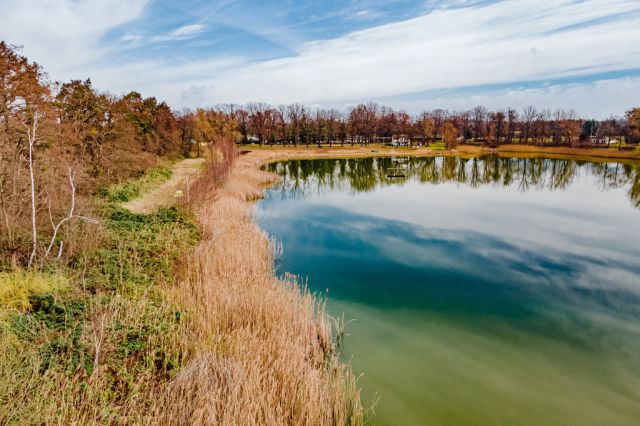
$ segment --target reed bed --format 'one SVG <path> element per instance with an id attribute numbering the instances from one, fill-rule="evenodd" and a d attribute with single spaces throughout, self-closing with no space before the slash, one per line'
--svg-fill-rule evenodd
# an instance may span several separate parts
<path id="1" fill-rule="evenodd" d="M 274 175 L 256 169 L 261 159 L 244 156 L 237 159 L 224 184 L 212 193 L 212 188 L 205 184 L 195 185 L 196 192 L 200 187 L 200 202 L 196 209 L 202 228 L 202 240 L 194 252 L 189 277 L 173 293 L 174 302 L 188 311 L 182 323 L 183 337 L 177 340 L 188 343 L 184 349 L 186 365 L 169 384 L 159 399 L 155 414 L 162 423 L 198 425 L 202 424 L 231 425 L 342 425 L 363 424 L 364 415 L 355 378 L 349 366 L 340 362 L 335 342 L 337 330 L 334 323 L 327 315 L 322 301 L 300 286 L 293 277 L 277 278 L 274 271 L 271 245 L 267 237 L 251 219 L 251 201 L 260 196 L 262 187 L 274 181 Z M 206 180 L 221 175 L 220 171 L 210 170 L 203 175 Z"/>

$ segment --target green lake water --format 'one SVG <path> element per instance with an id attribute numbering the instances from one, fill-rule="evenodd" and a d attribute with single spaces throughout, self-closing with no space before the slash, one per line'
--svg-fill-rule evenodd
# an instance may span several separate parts
<path id="1" fill-rule="evenodd" d="M 640 188 L 637 165 L 580 162 L 568 160 L 499 158 L 492 156 L 470 160 L 455 157 L 292 161 L 267 166 L 284 178 L 257 207 L 260 226 L 282 244 L 283 253 L 277 261 L 278 272 L 291 272 L 307 279 L 309 288 L 328 297 L 328 311 L 348 321 L 342 352 L 359 376 L 365 403 L 377 402 L 371 423 L 381 425 L 636 425 L 640 423 Z M 389 169 L 399 168 L 404 177 L 388 178 Z"/>

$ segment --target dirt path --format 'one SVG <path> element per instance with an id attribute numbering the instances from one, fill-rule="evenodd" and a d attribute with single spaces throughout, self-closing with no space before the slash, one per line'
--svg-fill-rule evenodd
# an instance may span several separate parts
<path id="1" fill-rule="evenodd" d="M 172 175 L 170 179 L 164 182 L 158 187 L 144 194 L 140 197 L 123 204 L 123 207 L 128 209 L 136 213 L 146 214 L 151 213 L 161 207 L 168 207 L 174 205 L 179 196 L 185 196 L 188 186 L 197 176 L 203 168 L 205 160 L 203 157 L 196 159 L 185 159 L 175 164 L 172 168 Z"/>

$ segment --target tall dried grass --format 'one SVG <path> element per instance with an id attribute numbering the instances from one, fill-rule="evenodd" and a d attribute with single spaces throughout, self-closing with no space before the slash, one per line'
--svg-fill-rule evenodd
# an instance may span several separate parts
<path id="1" fill-rule="evenodd" d="M 294 279 L 279 280 L 274 273 L 272 254 L 267 236 L 252 222 L 250 201 L 259 196 L 261 188 L 275 177 L 257 169 L 255 160 L 248 156 L 238 158 L 223 185 L 215 189 L 215 198 L 210 197 L 212 179 L 221 177 L 219 167 L 230 167 L 229 158 L 234 152 L 227 150 L 222 160 L 213 161 L 200 184 L 200 204 L 196 207 L 204 237 L 195 251 L 190 275 L 183 286 L 176 288 L 173 296 L 177 305 L 187 308 L 188 314 L 182 323 L 184 348 L 187 363 L 159 398 L 156 414 L 161 422 L 174 424 L 267 425 L 293 424 L 298 425 L 363 424 L 363 411 L 355 379 L 349 367 L 339 361 L 334 341 L 334 329 L 321 301 L 297 284 Z"/>

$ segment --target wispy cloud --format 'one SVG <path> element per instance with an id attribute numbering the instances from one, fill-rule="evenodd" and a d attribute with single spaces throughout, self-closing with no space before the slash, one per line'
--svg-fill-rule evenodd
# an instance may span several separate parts
<path id="1" fill-rule="evenodd" d="M 125 34 L 121 39 L 121 41 L 126 42 L 132 42 L 139 41 L 143 39 L 143 36 L 138 34 Z"/>
<path id="2" fill-rule="evenodd" d="M 573 109 L 581 115 L 601 119 L 613 115 L 621 115 L 627 108 L 637 105 L 640 93 L 640 77 L 625 77 L 614 79 L 602 79 L 587 83 L 554 84 L 542 87 L 530 88 L 521 88 L 517 87 L 499 90 L 486 90 L 471 94 L 453 92 L 445 96 L 425 96 L 410 100 L 404 100 L 401 96 L 390 100 L 380 99 L 382 103 L 388 103 L 409 111 L 418 111 L 437 108 L 444 106 L 452 110 L 465 110 L 477 105 L 484 105 L 491 109 L 500 109 L 508 106 L 520 110 L 529 105 L 534 105 L 541 109 L 548 109 L 552 111 L 558 108 L 567 109 Z"/>
<path id="3" fill-rule="evenodd" d="M 54 1 L 42 0 L 2 0 L 0 4 L 0 39 L 16 44 L 24 46 L 24 54 L 46 66 L 46 70 L 57 78 L 70 76 L 70 70 L 89 69 L 114 50 L 114 46 L 103 42 L 104 35 L 110 30 L 133 20 L 141 15 L 149 0 L 96 0 L 90 1 L 58 0 Z"/>
<path id="4" fill-rule="evenodd" d="M 121 41 L 127 43 L 137 43 L 137 47 L 141 47 L 147 44 L 160 42 L 179 41 L 183 41 L 191 39 L 206 31 L 206 26 L 203 24 L 189 24 L 177 28 L 165 34 L 150 36 L 146 37 L 140 34 L 126 34 L 120 38 Z"/>
<path id="5" fill-rule="evenodd" d="M 171 35 L 177 37 L 182 37 L 194 35 L 199 33 L 203 31 L 206 27 L 202 24 L 192 24 L 188 25 L 185 25 L 176 29 L 170 33 Z"/>
<path id="6" fill-rule="evenodd" d="M 139 28 L 138 21 L 158 19 L 142 14 L 147 1 L 101 0 L 87 3 L 65 0 L 52 4 L 44 0 L 35 0 L 27 6 L 17 0 L 7 0 L 0 4 L 0 38 L 25 45 L 25 53 L 45 65 L 55 78 L 75 78 L 91 76 L 99 87 L 120 92 L 134 89 L 166 99 L 176 107 L 257 100 L 273 103 L 303 102 L 326 105 L 369 100 L 390 100 L 391 104 L 417 109 L 437 101 L 444 107 L 467 108 L 481 102 L 489 104 L 495 102 L 537 103 L 552 108 L 572 102 L 576 110 L 589 114 L 599 112 L 596 98 L 617 112 L 640 99 L 638 78 L 588 78 L 611 71 L 640 69 L 640 36 L 640 4 L 635 0 L 560 0 L 551 5 L 543 5 L 537 0 L 481 1 L 463 0 L 428 5 L 421 16 L 347 33 L 330 39 L 302 42 L 284 25 L 283 16 L 275 15 L 271 24 L 258 16 L 261 5 L 250 10 L 228 2 L 215 8 L 215 15 L 189 16 L 187 25 L 164 25 L 150 32 Z M 174 41 L 186 49 L 187 43 L 203 42 L 213 26 L 223 26 L 226 20 L 233 29 L 289 47 L 289 56 L 257 61 L 252 55 L 233 55 L 233 46 L 224 53 L 176 56 L 174 51 L 144 50 L 155 42 Z M 587 76 L 585 81 L 569 84 L 553 83 L 552 87 L 518 88 L 520 82 L 557 80 L 569 76 Z M 125 61 L 113 53 L 132 46 L 145 58 Z M 124 35 L 114 41 L 105 37 L 115 28 L 136 20 Z M 468 87 L 488 87 L 483 93 L 470 95 L 455 92 Z M 449 89 L 445 95 L 416 98 L 409 95 Z M 378 10 L 369 2 L 351 12 Z M 515 86 L 495 90 L 495 85 Z M 308 21 L 311 26 L 315 18 L 310 15 Z"/>
<path id="7" fill-rule="evenodd" d="M 254 64 L 217 76 L 207 95 L 212 101 L 262 99 L 275 103 L 296 101 L 313 102 L 340 102 L 355 99 L 377 98 L 443 88 L 451 88 L 550 78 L 640 67 L 640 44 L 629 42 L 640 39 L 640 5 L 635 1 L 563 1 L 552 7 L 541 7 L 538 1 L 515 0 L 465 8 L 438 10 L 420 17 L 349 34 L 337 39 L 307 43 L 296 56 Z M 596 18 L 601 20 L 590 25 L 580 26 Z"/>

